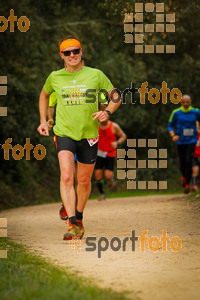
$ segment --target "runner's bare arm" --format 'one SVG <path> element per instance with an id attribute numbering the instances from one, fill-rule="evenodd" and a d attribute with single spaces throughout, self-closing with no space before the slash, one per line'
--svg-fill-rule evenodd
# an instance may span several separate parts
<path id="1" fill-rule="evenodd" d="M 47 114 L 48 118 L 48 121 L 47 122 L 49 130 L 50 131 L 53 126 L 54 120 L 53 118 L 55 109 L 54 110 L 54 106 L 50 106 L 49 105 Z"/>
<path id="2" fill-rule="evenodd" d="M 117 123 L 113 123 L 113 130 L 114 134 L 118 137 L 118 140 L 116 142 L 112 142 L 111 144 L 113 148 L 117 148 L 118 144 L 122 144 L 127 138 L 126 134 L 125 133 Z"/>
<path id="3" fill-rule="evenodd" d="M 115 112 L 120 105 L 121 103 L 121 98 L 117 92 L 116 93 L 115 89 L 112 89 L 107 95 L 111 101 L 110 100 L 108 107 L 107 105 L 106 110 L 108 110 L 112 113 L 111 114 Z M 100 122 L 104 122 L 104 121 L 108 120 L 109 116 L 107 112 L 105 111 L 100 111 L 98 112 L 93 114 L 94 117 L 93 120 L 98 119 L 99 119 Z"/>
<path id="4" fill-rule="evenodd" d="M 48 125 L 46 119 L 47 117 L 47 113 L 49 101 L 49 95 L 42 89 L 40 96 L 39 102 L 40 120 L 40 124 L 38 128 L 37 129 L 40 134 L 45 136 L 49 136 L 49 134 Z"/>
<path id="5" fill-rule="evenodd" d="M 179 140 L 179 136 L 177 134 L 176 136 L 174 130 L 171 130 L 169 133 L 171 137 L 173 142 L 177 142 Z"/>
<path id="6" fill-rule="evenodd" d="M 127 137 L 125 133 L 117 123 L 113 123 L 113 127 L 114 131 L 118 138 L 118 143 L 121 144 L 127 139 Z"/>

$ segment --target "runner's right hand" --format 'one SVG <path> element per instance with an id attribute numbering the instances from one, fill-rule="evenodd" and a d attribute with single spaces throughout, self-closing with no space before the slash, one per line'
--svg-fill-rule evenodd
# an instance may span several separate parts
<path id="1" fill-rule="evenodd" d="M 177 135 L 176 135 L 172 137 L 172 141 L 175 142 L 177 142 L 179 140 L 179 136 Z"/>
<path id="2" fill-rule="evenodd" d="M 107 121 L 109 117 L 107 113 L 104 111 L 98 111 L 98 112 L 91 114 L 94 116 L 93 120 L 97 119 L 101 122 L 103 122 Z"/>
<path id="3" fill-rule="evenodd" d="M 45 136 L 49 136 L 49 131 L 47 122 L 45 123 L 41 123 L 37 129 L 40 134 Z"/>

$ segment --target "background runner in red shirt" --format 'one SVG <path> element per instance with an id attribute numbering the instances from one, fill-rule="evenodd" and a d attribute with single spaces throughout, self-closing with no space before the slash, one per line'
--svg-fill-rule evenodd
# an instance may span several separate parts
<path id="1" fill-rule="evenodd" d="M 113 175 L 116 154 L 116 150 L 119 144 L 123 143 L 127 139 L 126 135 L 117 123 L 108 120 L 104 122 L 100 122 L 99 131 L 99 137 L 97 157 L 95 168 L 95 176 L 97 187 L 100 193 L 100 197 L 99 200 L 105 200 L 106 197 L 103 188 L 103 170 L 105 166 L 104 175 L 107 181 L 109 187 L 111 190 L 114 184 Z"/>

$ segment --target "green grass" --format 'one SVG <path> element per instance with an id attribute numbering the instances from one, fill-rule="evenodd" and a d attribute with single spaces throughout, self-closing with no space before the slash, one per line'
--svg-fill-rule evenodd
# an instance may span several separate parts
<path id="1" fill-rule="evenodd" d="M 158 190 L 141 190 L 131 191 L 127 190 L 117 191 L 109 191 L 105 190 L 105 195 L 106 193 L 107 198 L 114 198 L 133 197 L 139 196 L 158 195 L 162 195 L 177 194 L 181 194 L 183 193 L 183 189 L 180 188 L 175 190 L 173 189 L 169 189 L 161 191 L 162 190 L 156 191 Z M 92 193 L 90 197 L 91 201 L 92 199 L 96 199 L 100 196 L 99 195 L 95 190 L 95 193 Z"/>
<path id="2" fill-rule="evenodd" d="M 70 273 L 65 267 L 56 267 L 47 262 L 43 259 L 35 255 L 28 253 L 26 249 L 20 245 L 12 242 L 5 238 L 0 238 L 0 249 L 8 250 L 8 258 L 6 259 L 0 258 L 0 272 L 1 276 L 0 285 L 0 300 L 37 300 L 53 299 L 88 300 L 92 299 L 99 300 L 110 299 L 117 300 L 128 299 L 127 294 L 117 293 L 107 289 L 101 289 L 97 287 L 89 280 L 82 278 Z"/>
<path id="3" fill-rule="evenodd" d="M 188 201 L 192 203 L 200 201 L 200 192 L 196 193 L 197 192 L 192 192 L 186 197 L 190 200 Z"/>

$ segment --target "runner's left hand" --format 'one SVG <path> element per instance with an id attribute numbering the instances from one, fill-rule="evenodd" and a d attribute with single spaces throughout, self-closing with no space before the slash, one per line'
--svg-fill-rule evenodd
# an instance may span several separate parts
<path id="1" fill-rule="evenodd" d="M 50 131 L 53 126 L 54 120 L 53 119 L 49 119 L 47 122 L 48 126 L 48 130 Z"/>
<path id="2" fill-rule="evenodd" d="M 111 145 L 115 150 L 118 146 L 117 142 L 111 142 Z"/>

